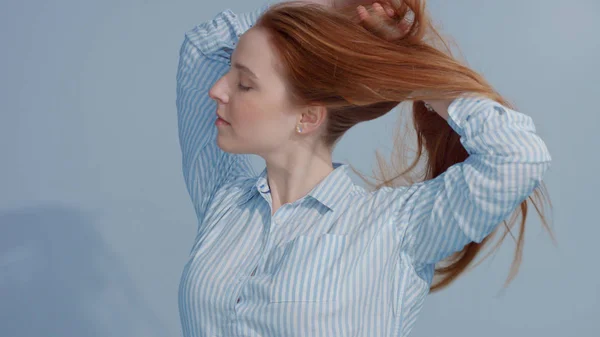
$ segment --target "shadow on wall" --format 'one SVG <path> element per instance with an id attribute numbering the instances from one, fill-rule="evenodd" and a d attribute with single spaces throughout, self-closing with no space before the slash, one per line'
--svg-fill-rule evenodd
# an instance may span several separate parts
<path id="1" fill-rule="evenodd" d="M 130 279 L 124 266 L 112 252 L 94 227 L 93 217 L 78 210 L 62 206 L 49 205 L 2 212 L 0 216 L 0 336 L 20 337 L 47 336 L 168 336 L 166 328 L 143 300 Z"/>

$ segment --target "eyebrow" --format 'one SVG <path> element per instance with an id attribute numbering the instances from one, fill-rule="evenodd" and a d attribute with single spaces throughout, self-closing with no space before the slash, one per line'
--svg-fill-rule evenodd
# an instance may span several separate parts
<path id="1" fill-rule="evenodd" d="M 258 79 L 258 77 L 246 66 L 236 62 L 236 63 L 233 64 L 234 67 L 247 73 L 252 77 L 256 79 Z"/>

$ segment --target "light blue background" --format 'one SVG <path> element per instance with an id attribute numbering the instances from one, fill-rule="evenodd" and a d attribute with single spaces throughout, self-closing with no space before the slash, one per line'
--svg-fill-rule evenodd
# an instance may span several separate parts
<path id="1" fill-rule="evenodd" d="M 262 1 L 160 1 L 90 0 L 32 1 L 2 0 L 0 7 L 0 157 L 0 336 L 176 336 L 180 334 L 177 300 L 178 281 L 196 230 L 195 215 L 182 179 L 175 109 L 175 81 L 178 53 L 185 31 L 228 7 L 238 13 L 262 5 Z M 412 336 L 546 336 L 600 336 L 598 237 L 600 233 L 598 214 L 600 123 L 598 104 L 600 69 L 600 2 L 593 0 L 566 1 L 470 0 L 452 1 L 430 0 L 429 8 L 446 33 L 454 37 L 472 68 L 482 72 L 495 87 L 533 119 L 554 160 L 545 180 L 554 202 L 554 228 L 560 245 L 555 248 L 543 230 L 533 208 L 530 212 L 523 265 L 518 277 L 504 293 L 500 289 L 509 269 L 514 244 L 508 239 L 499 253 L 444 292 L 429 297 Z M 334 159 L 351 163 L 368 175 L 375 162 L 374 151 L 378 148 L 387 153 L 398 111 L 352 129 L 337 147 Z M 256 168 L 262 169 L 263 161 L 257 157 Z"/>

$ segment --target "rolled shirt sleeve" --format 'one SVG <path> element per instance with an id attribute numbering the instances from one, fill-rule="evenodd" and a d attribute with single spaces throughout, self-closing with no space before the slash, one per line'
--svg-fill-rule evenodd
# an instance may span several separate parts
<path id="1" fill-rule="evenodd" d="M 532 118 L 489 99 L 470 95 L 455 99 L 449 107 L 448 123 L 460 136 L 460 141 L 469 154 L 467 159 L 450 167 L 436 178 L 411 185 L 406 192 L 410 195 L 403 200 L 397 213 L 399 224 L 404 230 L 402 241 L 403 248 L 412 259 L 415 265 L 429 265 L 434 264 L 462 249 L 470 241 L 480 242 L 487 236 L 525 200 L 540 183 L 551 162 L 551 157 L 545 144 L 537 134 Z"/>

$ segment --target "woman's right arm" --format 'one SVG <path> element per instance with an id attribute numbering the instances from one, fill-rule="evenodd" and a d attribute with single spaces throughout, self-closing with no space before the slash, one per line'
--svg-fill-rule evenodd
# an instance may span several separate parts
<path id="1" fill-rule="evenodd" d="M 182 167 L 184 179 L 198 218 L 198 230 L 201 225 L 213 194 L 224 184 L 237 179 L 256 175 L 249 162 L 247 155 L 232 154 L 222 151 L 216 144 L 217 131 L 214 124 L 216 117 L 216 102 L 208 96 L 208 92 L 215 82 L 228 71 L 230 57 L 240 36 L 253 25 L 263 12 L 268 9 L 269 3 L 256 10 L 238 15 L 228 9 L 216 15 L 212 20 L 199 24 L 186 33 L 180 49 L 179 60 L 176 78 L 176 100 L 179 140 L 182 153 Z"/>

